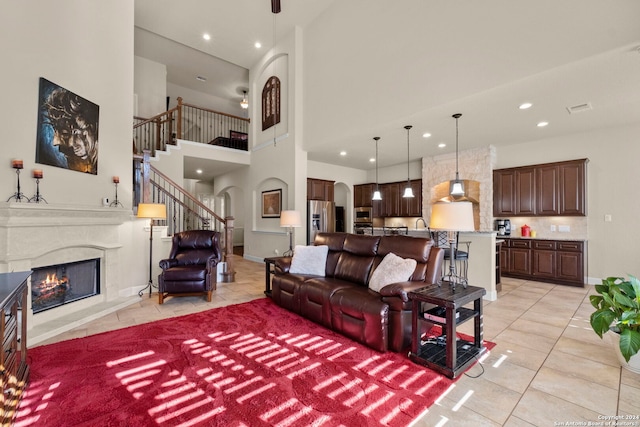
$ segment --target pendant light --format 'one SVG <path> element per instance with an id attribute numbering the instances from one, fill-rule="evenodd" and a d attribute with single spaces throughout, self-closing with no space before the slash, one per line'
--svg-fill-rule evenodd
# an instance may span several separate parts
<path id="1" fill-rule="evenodd" d="M 375 142 L 376 146 L 376 154 L 375 158 L 376 166 L 376 188 L 373 194 L 372 200 L 376 201 L 382 200 L 382 198 L 381 194 L 379 190 L 378 181 L 378 141 L 381 137 L 374 137 Z"/>
<path id="2" fill-rule="evenodd" d="M 243 98 L 240 104 L 243 109 L 248 109 L 249 104 L 247 98 L 246 94 L 246 90 L 243 90 Z"/>
<path id="3" fill-rule="evenodd" d="M 409 132 L 412 127 L 411 125 L 408 125 L 404 127 L 407 131 L 407 186 L 404 191 L 403 198 L 413 198 L 414 196 L 412 188 L 410 183 L 409 166 Z"/>
<path id="4" fill-rule="evenodd" d="M 450 195 L 456 197 L 460 197 L 465 195 L 464 185 L 463 181 L 459 179 L 458 158 L 458 120 L 463 114 L 457 113 L 452 116 L 456 121 L 456 171 L 455 180 L 450 181 Z"/>

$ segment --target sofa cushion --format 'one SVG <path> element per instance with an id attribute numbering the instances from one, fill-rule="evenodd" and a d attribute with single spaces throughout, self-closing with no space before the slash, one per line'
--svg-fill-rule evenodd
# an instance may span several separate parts
<path id="1" fill-rule="evenodd" d="M 409 280 L 417 264 L 416 260 L 409 258 L 405 259 L 398 256 L 393 253 L 388 253 L 374 271 L 369 282 L 369 288 L 377 292 L 383 287 L 390 284 Z"/>
<path id="2" fill-rule="evenodd" d="M 308 246 L 296 245 L 291 263 L 290 273 L 297 274 L 306 274 L 320 276 L 325 276 L 325 270 L 328 251 L 328 246 L 324 245 L 316 246 Z"/>
<path id="3" fill-rule="evenodd" d="M 345 238 L 343 250 L 338 260 L 335 270 L 335 277 L 339 279 L 348 281 L 361 286 L 366 287 L 374 264 L 376 254 L 380 240 L 380 236 L 374 236 L 349 234 Z"/>

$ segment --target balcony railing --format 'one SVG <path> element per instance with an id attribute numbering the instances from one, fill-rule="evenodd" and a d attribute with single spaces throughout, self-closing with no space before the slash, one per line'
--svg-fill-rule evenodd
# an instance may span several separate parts
<path id="1" fill-rule="evenodd" d="M 249 119 L 223 113 L 182 102 L 182 98 L 179 97 L 177 106 L 160 114 L 148 119 L 134 117 L 133 136 L 134 154 L 142 155 L 143 151 L 149 151 L 153 157 L 157 150 L 165 151 L 167 145 L 175 145 L 177 139 L 183 139 L 191 141 L 237 149 L 246 151 L 248 147 L 248 137 Z"/>

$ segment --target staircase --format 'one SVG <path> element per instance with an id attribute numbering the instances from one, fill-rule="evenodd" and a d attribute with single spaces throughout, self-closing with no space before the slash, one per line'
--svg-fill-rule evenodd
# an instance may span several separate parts
<path id="1" fill-rule="evenodd" d="M 160 151 L 165 151 L 168 145 L 176 145 L 177 139 L 187 139 L 191 141 L 237 149 L 246 151 L 249 147 L 246 137 L 250 120 L 183 103 L 182 98 L 178 98 L 178 106 L 149 119 L 134 118 L 133 135 L 134 179 L 134 207 L 141 203 L 163 203 L 167 208 L 167 219 L 158 223 L 167 226 L 167 234 L 172 235 L 184 230 L 199 229 L 209 229 L 219 231 L 222 237 L 223 259 L 227 268 L 222 272 L 223 282 L 234 282 L 235 272 L 232 264 L 234 217 L 222 218 L 161 172 L 150 163 L 150 158 Z"/>

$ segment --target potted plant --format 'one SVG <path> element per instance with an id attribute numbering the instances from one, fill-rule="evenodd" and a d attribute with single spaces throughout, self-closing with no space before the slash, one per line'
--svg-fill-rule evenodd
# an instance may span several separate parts
<path id="1" fill-rule="evenodd" d="M 610 330 L 619 336 L 619 343 L 618 348 L 623 359 L 628 364 L 633 356 L 632 364 L 637 363 L 636 367 L 626 367 L 640 373 L 640 356 L 636 354 L 640 349 L 640 280 L 633 276 L 629 276 L 629 280 L 619 277 L 609 277 L 602 280 L 602 284 L 594 286 L 598 295 L 590 295 L 590 302 L 597 309 L 590 315 L 590 322 L 594 331 L 602 338 L 604 333 Z"/>

